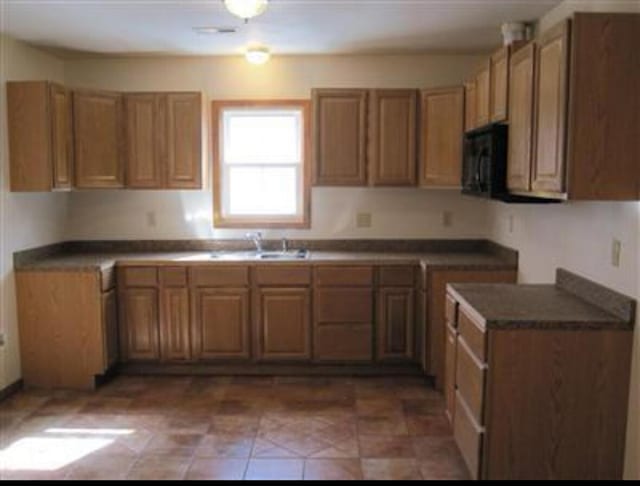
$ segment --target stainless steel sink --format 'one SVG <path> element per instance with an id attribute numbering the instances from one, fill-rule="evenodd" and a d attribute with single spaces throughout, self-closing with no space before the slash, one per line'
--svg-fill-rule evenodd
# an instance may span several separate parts
<path id="1" fill-rule="evenodd" d="M 304 249 L 299 250 L 283 251 L 264 251 L 260 252 L 254 251 L 246 252 L 248 251 L 217 251 L 210 254 L 210 259 L 223 260 L 276 260 L 299 260 L 309 258 L 309 251 Z"/>

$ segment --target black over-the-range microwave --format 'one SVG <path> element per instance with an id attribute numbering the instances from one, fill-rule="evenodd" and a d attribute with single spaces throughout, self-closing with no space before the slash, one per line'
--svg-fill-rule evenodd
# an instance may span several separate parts
<path id="1" fill-rule="evenodd" d="M 507 187 L 507 161 L 508 125 L 497 123 L 481 127 L 466 133 L 464 137 L 462 181 L 462 193 L 489 199 L 495 199 L 507 202 L 550 202 L 543 200 L 509 193 Z"/>

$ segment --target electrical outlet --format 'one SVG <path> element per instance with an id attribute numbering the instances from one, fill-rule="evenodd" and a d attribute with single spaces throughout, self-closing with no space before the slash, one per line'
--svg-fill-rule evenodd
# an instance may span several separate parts
<path id="1" fill-rule="evenodd" d="M 514 217 L 511 213 L 508 217 L 508 231 L 510 234 L 513 233 L 514 227 Z"/>
<path id="2" fill-rule="evenodd" d="M 367 212 L 363 212 L 361 213 L 357 213 L 356 218 L 356 227 L 359 228 L 370 228 L 372 224 L 372 217 L 371 213 Z"/>
<path id="3" fill-rule="evenodd" d="M 148 211 L 146 214 L 147 225 L 150 227 L 155 227 L 157 223 L 157 220 L 155 211 Z"/>
<path id="4" fill-rule="evenodd" d="M 453 224 L 453 213 L 450 211 L 443 211 L 442 216 L 442 223 L 443 227 L 451 227 Z"/>
<path id="5" fill-rule="evenodd" d="M 614 238 L 612 241 L 611 254 L 611 262 L 612 266 L 616 267 L 620 267 L 621 249 L 621 242 L 618 240 Z"/>

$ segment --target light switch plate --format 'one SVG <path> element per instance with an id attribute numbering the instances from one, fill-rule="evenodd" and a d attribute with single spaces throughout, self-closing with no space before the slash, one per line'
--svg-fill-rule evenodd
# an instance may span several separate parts
<path id="1" fill-rule="evenodd" d="M 3 347 L 5 344 L 5 335 L 4 333 L 0 333 L 0 347 Z"/>
<path id="2" fill-rule="evenodd" d="M 367 212 L 356 213 L 356 227 L 361 228 L 370 228 L 372 224 L 372 217 L 371 213 Z"/>
<path id="3" fill-rule="evenodd" d="M 614 238 L 612 241 L 611 254 L 611 262 L 612 266 L 616 267 L 620 267 L 621 249 L 621 242 L 618 240 Z"/>

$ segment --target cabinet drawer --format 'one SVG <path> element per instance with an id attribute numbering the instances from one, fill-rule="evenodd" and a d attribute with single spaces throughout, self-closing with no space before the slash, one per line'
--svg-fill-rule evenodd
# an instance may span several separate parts
<path id="1" fill-rule="evenodd" d="M 216 266 L 206 267 L 193 267 L 189 269 L 189 280 L 193 286 L 200 287 L 235 286 L 237 287 L 248 286 L 249 282 L 249 268 L 245 266 Z"/>
<path id="2" fill-rule="evenodd" d="M 319 267 L 315 269 L 315 284 L 319 286 L 371 286 L 373 283 L 373 268 L 364 266 L 327 266 L 325 267 Z"/>
<path id="3" fill-rule="evenodd" d="M 447 293 L 446 298 L 445 309 L 445 313 L 446 319 L 449 325 L 455 328 L 458 325 L 457 320 L 457 310 L 458 305 L 455 299 Z"/>
<path id="4" fill-rule="evenodd" d="M 481 462 L 483 432 L 482 428 L 475 424 L 468 411 L 467 407 L 459 393 L 456 393 L 456 414 L 454 424 L 454 437 L 463 458 L 468 468 L 472 479 L 477 480 L 480 474 L 479 469 Z"/>
<path id="5" fill-rule="evenodd" d="M 381 286 L 415 286 L 415 270 L 413 266 L 384 266 L 379 268 L 378 273 L 379 278 L 377 283 Z"/>
<path id="6" fill-rule="evenodd" d="M 314 293 L 314 302 L 315 322 L 330 323 L 366 323 L 371 324 L 373 319 L 373 293 L 371 289 L 347 288 L 342 288 L 336 289 L 327 288 L 323 289 L 316 289 Z"/>
<path id="7" fill-rule="evenodd" d="M 161 285 L 167 287 L 183 287 L 187 286 L 187 271 L 186 267 L 164 267 L 159 269 L 159 277 Z"/>
<path id="8" fill-rule="evenodd" d="M 298 266 L 291 266 L 271 265 L 269 266 L 258 266 L 255 270 L 255 282 L 259 285 L 309 285 L 311 282 L 311 271 L 310 267 Z"/>
<path id="9" fill-rule="evenodd" d="M 474 319 L 468 315 L 467 311 L 461 307 L 458 310 L 458 324 L 459 332 L 466 342 L 470 351 L 472 352 L 479 361 L 484 363 L 486 360 L 486 335 L 480 324 L 476 323 Z"/>
<path id="10" fill-rule="evenodd" d="M 125 287 L 152 287 L 157 285 L 157 269 L 153 267 L 128 267 L 121 270 L 122 282 Z"/>
<path id="11" fill-rule="evenodd" d="M 373 345 L 372 326 L 369 324 L 345 324 L 338 323 L 334 324 L 319 324 L 314 327 L 314 361 L 343 362 L 355 362 L 372 361 L 373 355 Z"/>
<path id="12" fill-rule="evenodd" d="M 457 342 L 456 369 L 456 383 L 458 391 L 466 403 L 476 423 L 483 424 L 482 414 L 484 397 L 484 388 L 486 371 L 484 365 L 478 362 L 469 349 L 464 337 L 460 337 Z"/>
<path id="13" fill-rule="evenodd" d="M 116 285 L 116 278 L 115 265 L 107 268 L 101 269 L 101 291 L 105 292 L 115 287 Z"/>

